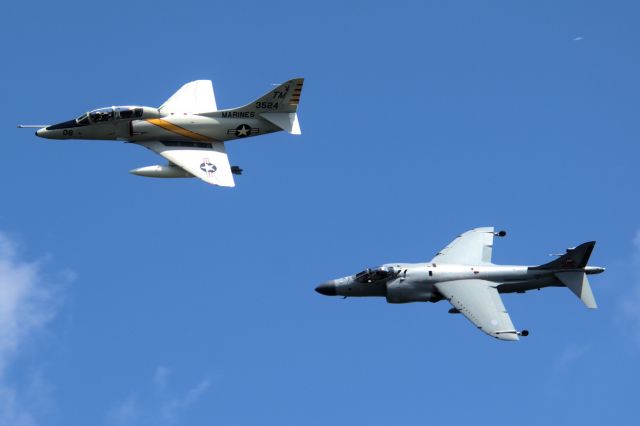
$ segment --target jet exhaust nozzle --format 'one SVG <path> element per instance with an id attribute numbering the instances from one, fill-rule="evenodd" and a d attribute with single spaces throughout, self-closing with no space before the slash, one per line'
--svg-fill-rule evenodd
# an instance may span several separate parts
<path id="1" fill-rule="evenodd" d="M 584 269 L 585 273 L 588 274 L 598 274 L 603 272 L 607 269 L 603 267 L 593 266 L 586 266 Z"/>

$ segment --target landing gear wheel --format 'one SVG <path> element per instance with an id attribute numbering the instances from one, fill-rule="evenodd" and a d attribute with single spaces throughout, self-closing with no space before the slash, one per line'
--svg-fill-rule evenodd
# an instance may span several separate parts
<path id="1" fill-rule="evenodd" d="M 519 334 L 524 337 L 528 336 L 529 335 L 529 331 L 527 330 L 522 330 Z"/>

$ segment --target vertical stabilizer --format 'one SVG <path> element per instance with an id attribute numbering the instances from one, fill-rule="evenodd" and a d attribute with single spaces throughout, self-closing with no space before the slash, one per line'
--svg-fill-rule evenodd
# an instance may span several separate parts
<path id="1" fill-rule="evenodd" d="M 590 241 L 573 248 L 567 249 L 566 253 L 551 262 L 538 266 L 529 268 L 535 270 L 562 270 L 581 269 L 586 267 L 595 245 L 595 241 Z"/>
<path id="2" fill-rule="evenodd" d="M 251 111 L 259 114 L 272 113 L 288 114 L 297 112 L 304 80 L 303 78 L 295 78 L 279 85 L 264 95 L 252 102 L 241 107 L 224 111 L 252 112 Z"/>
<path id="3" fill-rule="evenodd" d="M 254 117 L 263 119 L 283 130 L 291 134 L 297 135 L 301 135 L 301 130 L 297 112 L 304 80 L 303 78 L 295 78 L 279 85 L 264 95 L 252 102 L 243 106 L 236 108 L 222 110 L 222 117 L 235 117 L 234 114 L 239 113 L 238 117 Z"/>

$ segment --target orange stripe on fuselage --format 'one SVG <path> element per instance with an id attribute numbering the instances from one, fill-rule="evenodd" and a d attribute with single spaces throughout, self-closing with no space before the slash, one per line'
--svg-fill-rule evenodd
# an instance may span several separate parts
<path id="1" fill-rule="evenodd" d="M 155 125 L 160 127 L 166 130 L 191 139 L 201 141 L 211 141 L 212 139 L 208 137 L 181 127 L 162 119 L 154 118 L 152 119 L 147 119 L 148 122 Z"/>

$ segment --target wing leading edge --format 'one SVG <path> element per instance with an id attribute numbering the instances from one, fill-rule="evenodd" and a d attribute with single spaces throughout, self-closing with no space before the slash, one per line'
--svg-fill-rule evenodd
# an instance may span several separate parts
<path id="1" fill-rule="evenodd" d="M 496 287 L 496 284 L 485 280 L 473 279 L 467 280 L 450 281 L 435 284 L 436 287 L 451 304 L 455 308 L 484 333 L 501 340 L 513 341 L 519 340 L 518 333 L 515 329 Z"/>
<path id="2" fill-rule="evenodd" d="M 226 187 L 234 187 L 235 184 L 231 168 L 225 148 L 224 143 L 220 142 L 205 143 L 206 147 L 194 147 L 176 146 L 176 143 L 168 143 L 156 141 L 137 143 L 144 146 L 165 158 L 172 163 L 180 167 L 192 175 L 210 184 Z"/>

